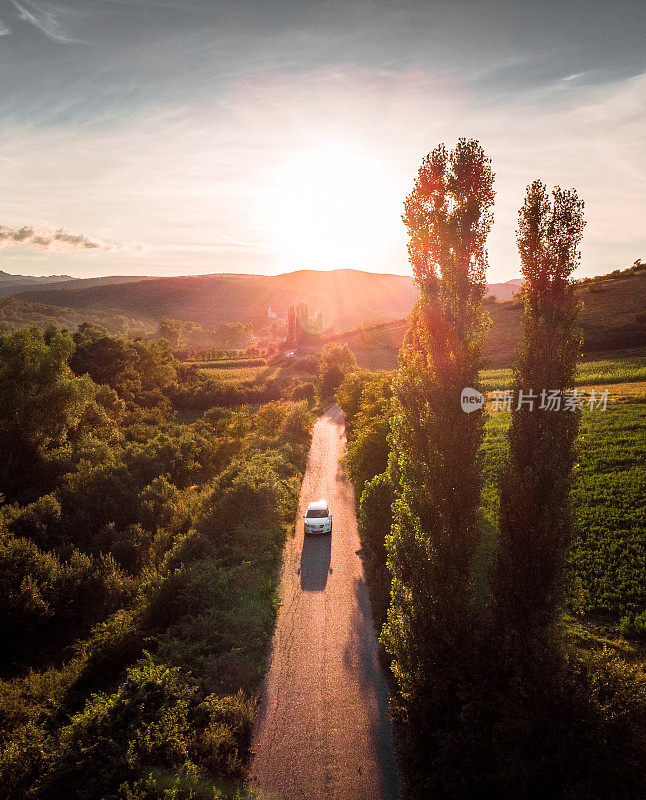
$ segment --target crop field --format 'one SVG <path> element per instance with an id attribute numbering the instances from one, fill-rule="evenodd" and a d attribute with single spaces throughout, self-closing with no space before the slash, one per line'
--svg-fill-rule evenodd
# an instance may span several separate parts
<path id="1" fill-rule="evenodd" d="M 268 369 L 266 365 L 242 366 L 211 365 L 199 368 L 201 372 L 227 385 L 231 385 L 252 382 Z"/>
<path id="2" fill-rule="evenodd" d="M 606 410 L 583 410 L 578 446 L 578 458 L 572 495 L 575 532 L 569 555 L 570 586 L 568 604 L 572 612 L 611 619 L 616 623 L 623 619 L 630 621 L 646 610 L 646 469 L 644 462 L 646 450 L 646 384 L 634 381 L 639 367 L 619 366 L 612 362 L 593 362 L 581 365 L 589 386 L 591 375 L 607 375 L 616 381 L 621 369 L 630 382 L 622 385 L 628 390 L 622 396 L 618 382 Z M 485 484 L 483 490 L 483 513 L 489 535 L 488 549 L 494 546 L 497 505 L 496 487 L 500 467 L 507 451 L 507 431 L 510 419 L 508 411 L 488 414 L 483 449 Z M 636 396 L 635 386 L 641 387 L 641 396 Z"/>
<path id="3" fill-rule="evenodd" d="M 610 359 L 582 362 L 578 364 L 576 386 L 593 386 L 629 383 L 646 382 L 646 355 L 635 355 Z M 481 377 L 485 391 L 510 389 L 513 383 L 513 374 L 510 368 L 503 369 L 482 370 Z"/>

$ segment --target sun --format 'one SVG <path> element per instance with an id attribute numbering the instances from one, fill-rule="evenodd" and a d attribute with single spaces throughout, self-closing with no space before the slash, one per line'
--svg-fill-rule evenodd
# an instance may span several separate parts
<path id="1" fill-rule="evenodd" d="M 289 269 L 308 268 L 322 269 L 343 268 L 369 269 L 377 264 L 399 218 L 397 209 L 392 207 L 393 194 L 389 183 L 388 172 L 381 161 L 356 147 L 327 144 L 298 154 L 275 172 L 271 196 L 271 207 L 267 216 L 273 242 Z"/>

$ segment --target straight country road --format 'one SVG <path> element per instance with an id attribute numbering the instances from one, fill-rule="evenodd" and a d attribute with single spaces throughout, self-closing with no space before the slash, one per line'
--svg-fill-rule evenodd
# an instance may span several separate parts
<path id="1" fill-rule="evenodd" d="M 361 559 L 353 489 L 340 464 L 346 445 L 343 411 L 335 405 L 316 422 L 300 497 L 296 533 L 286 544 L 280 590 L 282 599 L 253 742 L 255 753 L 251 774 L 262 796 L 291 800 L 396 800 L 401 795 L 388 713 L 388 687 L 378 659 L 376 638 Z M 311 500 L 327 499 L 333 516 L 333 535 L 304 537 L 302 516 Z"/>

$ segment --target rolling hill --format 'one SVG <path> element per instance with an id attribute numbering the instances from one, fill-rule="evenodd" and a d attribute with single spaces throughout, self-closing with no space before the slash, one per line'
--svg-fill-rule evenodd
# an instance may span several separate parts
<path id="1" fill-rule="evenodd" d="M 143 276 L 111 276 L 91 278 L 74 278 L 68 275 L 34 276 L 11 274 L 0 270 L 0 298 L 12 296 L 26 291 L 35 290 L 46 292 L 50 290 L 69 290 L 83 287 L 141 281 Z"/>
<path id="2" fill-rule="evenodd" d="M 396 275 L 379 275 L 351 270 L 339 270 L 330 272 L 300 271 L 274 276 L 243 274 L 224 274 L 148 279 L 119 285 L 98 285 L 87 287 L 52 287 L 24 292 L 20 299 L 62 306 L 92 309 L 118 309 L 127 314 L 158 319 L 173 318 L 209 326 L 221 322 L 250 322 L 261 325 L 267 320 L 269 307 L 280 317 L 286 317 L 289 306 L 303 302 L 307 304 L 311 314 L 322 313 L 326 324 L 342 328 L 403 317 L 411 308 L 416 294 L 410 278 Z"/>
<path id="3" fill-rule="evenodd" d="M 341 329 L 402 318 L 410 311 L 417 293 L 410 276 L 371 273 L 354 270 L 314 271 L 303 270 L 274 276 L 246 274 L 223 274 L 147 279 L 89 279 L 46 286 L 21 288 L 21 299 L 45 304 L 93 310 L 117 309 L 128 315 L 150 319 L 174 318 L 210 326 L 220 322 L 251 322 L 257 325 L 266 323 L 269 307 L 281 318 L 286 318 L 288 307 L 303 302 L 308 305 L 310 314 L 321 314 L 326 325 Z M 501 299 L 508 299 L 517 290 L 519 281 L 515 279 L 504 283 L 490 285 L 489 291 Z"/>
<path id="4" fill-rule="evenodd" d="M 121 314 L 150 326 L 160 319 L 173 318 L 210 327 L 222 322 L 252 322 L 259 328 L 267 323 L 269 309 L 284 319 L 291 304 L 307 303 L 311 315 L 321 313 L 328 328 L 327 339 L 347 341 L 364 365 L 394 367 L 406 325 L 405 319 L 418 295 L 410 277 L 349 270 L 323 272 L 303 270 L 274 276 L 246 274 L 226 274 L 142 279 L 126 277 L 62 281 L 44 286 L 31 287 L 15 296 L 18 300 L 78 310 L 80 315 Z M 646 267 L 638 262 L 629 269 L 580 281 L 576 292 L 582 303 L 581 322 L 586 352 L 646 345 Z M 500 299 L 497 303 L 491 297 L 485 302 L 492 321 L 484 353 L 492 365 L 509 365 L 520 334 L 522 303 L 515 295 L 521 280 L 514 279 L 504 283 L 488 285 L 489 294 Z"/>
<path id="5" fill-rule="evenodd" d="M 582 332 L 584 353 L 599 353 L 622 349 L 646 346 L 646 264 L 582 281 L 576 287 L 577 297 L 581 303 L 580 324 Z M 397 364 L 397 356 L 407 327 L 406 318 L 391 322 L 357 329 L 329 337 L 328 341 L 344 341 L 355 353 L 361 366 L 371 369 L 394 369 Z M 487 302 L 486 308 L 491 317 L 491 324 L 484 347 L 484 356 L 491 366 L 510 366 L 521 332 L 522 302 L 517 298 L 503 302 Z"/>

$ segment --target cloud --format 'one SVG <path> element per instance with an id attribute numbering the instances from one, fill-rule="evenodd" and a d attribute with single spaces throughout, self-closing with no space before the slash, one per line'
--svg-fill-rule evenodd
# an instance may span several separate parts
<path id="1" fill-rule="evenodd" d="M 29 244 L 46 249 L 74 249 L 102 251 L 110 252 L 127 250 L 135 252 L 140 252 L 147 249 L 146 245 L 140 242 L 123 243 L 107 242 L 82 234 L 74 233 L 63 228 L 54 229 L 30 226 L 23 226 L 19 228 L 13 228 L 0 225 L 0 248 L 13 244 Z"/>
<path id="2" fill-rule="evenodd" d="M 67 43 L 75 42 L 77 40 L 70 38 L 67 32 L 61 24 L 55 12 L 62 11 L 51 3 L 46 5 L 53 10 L 41 9 L 38 4 L 25 0 L 18 2 L 18 0 L 11 0 L 18 13 L 20 19 L 25 22 L 29 23 L 38 29 L 48 37 L 58 42 Z"/>
<path id="3" fill-rule="evenodd" d="M 423 155 L 441 140 L 452 146 L 460 135 L 478 137 L 493 160 L 497 192 L 494 228 L 489 240 L 490 280 L 505 280 L 518 274 L 518 258 L 514 232 L 526 185 L 538 176 L 550 185 L 575 186 L 586 203 L 583 274 L 603 273 L 643 256 L 646 246 L 643 219 L 646 214 L 645 144 L 646 74 L 595 84 L 583 79 L 533 88 L 529 91 L 484 96 L 452 74 L 419 68 L 374 70 L 358 65 L 344 64 L 297 74 L 276 71 L 237 78 L 208 103 L 188 95 L 182 104 L 160 104 L 116 117 L 54 125 L 5 124 L 0 149 L 3 177 L 0 218 L 13 223 L 23 220 L 70 220 L 78 231 L 100 231 L 107 239 L 144 240 L 152 245 L 145 269 L 170 274 L 213 271 L 280 272 L 304 266 L 284 241 L 290 221 L 275 225 L 276 212 L 296 206 L 303 181 L 291 180 L 300 165 L 316 164 L 315 154 L 330 148 L 342 151 L 351 173 L 372 164 L 375 178 L 367 195 L 371 206 L 378 206 L 379 219 L 364 257 L 353 259 L 352 266 L 380 271 L 407 272 L 405 229 L 400 221 L 401 207 Z M 132 265 L 127 249 L 105 256 L 111 270 L 141 270 L 141 259 Z M 6 262 L 51 253 L 34 241 L 31 248 L 14 248 L 3 256 Z M 93 252 L 92 270 L 101 266 L 101 251 L 57 240 L 56 246 L 70 253 Z M 350 188 L 341 173 L 338 188 L 346 203 Z M 356 248 L 360 249 L 364 230 L 357 226 Z M 312 255 L 326 252 L 312 240 Z M 352 153 L 358 153 L 358 168 L 353 170 Z"/>

